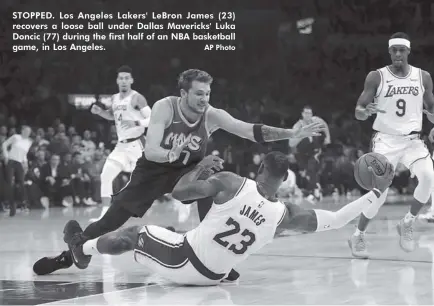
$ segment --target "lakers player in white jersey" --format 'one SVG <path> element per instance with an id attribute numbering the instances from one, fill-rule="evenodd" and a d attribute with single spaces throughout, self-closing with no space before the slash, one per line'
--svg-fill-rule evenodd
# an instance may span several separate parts
<path id="1" fill-rule="evenodd" d="M 409 37 L 404 33 L 396 33 L 389 39 L 389 48 L 392 64 L 369 73 L 366 79 L 363 91 L 357 103 L 355 115 L 358 120 L 365 120 L 372 115 L 377 114 L 373 125 L 374 133 L 370 149 L 387 157 L 394 167 L 400 162 L 412 172 L 418 179 L 418 185 L 414 192 L 415 202 L 411 205 L 410 210 L 397 226 L 400 237 L 400 246 L 405 252 L 412 252 L 416 246 L 413 236 L 413 224 L 416 217 L 422 207 L 429 199 L 434 186 L 434 177 L 433 164 L 428 150 L 420 138 L 422 128 L 423 112 L 427 115 L 429 121 L 434 122 L 434 109 L 433 82 L 428 72 L 408 64 L 408 58 L 411 48 Z M 361 258 L 368 258 L 365 236 L 365 232 L 370 219 L 374 217 L 385 200 L 387 195 L 387 190 L 376 203 L 362 212 L 356 231 L 349 241 L 353 256 Z"/>
<path id="2" fill-rule="evenodd" d="M 173 191 L 172 195 L 180 201 L 186 201 L 209 197 L 213 197 L 213 205 L 202 222 L 194 229 L 182 235 L 157 226 L 133 226 L 100 236 L 92 249 L 93 255 L 106 254 L 117 255 L 134 250 L 134 260 L 167 279 L 178 284 L 199 285 L 215 285 L 223 281 L 235 266 L 272 241 L 275 236 L 283 236 L 285 230 L 296 230 L 304 232 L 317 232 L 341 228 L 359 215 L 364 208 L 374 202 L 390 184 L 394 175 L 392 167 L 387 167 L 391 170 L 385 176 L 372 178 L 377 183 L 374 189 L 359 199 L 347 205 L 337 212 L 322 210 L 304 210 L 295 205 L 286 206 L 277 200 L 276 193 L 288 174 L 289 162 L 285 154 L 278 152 L 272 152 L 266 155 L 258 171 L 256 181 L 241 177 L 231 172 L 222 172 L 201 178 L 212 169 L 221 170 L 223 161 L 215 156 L 207 156 L 190 172 L 179 180 Z"/>
<path id="3" fill-rule="evenodd" d="M 113 180 L 117 177 L 120 172 L 132 172 L 135 166 L 137 160 L 142 154 L 145 140 L 144 136 L 145 130 L 149 123 L 151 111 L 144 96 L 131 88 L 134 81 L 131 68 L 127 66 L 121 66 L 117 71 L 117 83 L 119 87 L 119 93 L 112 95 L 111 103 L 106 110 L 97 105 L 92 106 L 91 112 L 100 116 L 108 120 L 115 120 L 118 142 L 115 148 L 108 157 L 103 167 L 101 175 L 101 196 L 103 207 L 101 215 L 99 218 L 89 220 L 93 223 L 104 215 L 110 204 L 113 191 Z"/>

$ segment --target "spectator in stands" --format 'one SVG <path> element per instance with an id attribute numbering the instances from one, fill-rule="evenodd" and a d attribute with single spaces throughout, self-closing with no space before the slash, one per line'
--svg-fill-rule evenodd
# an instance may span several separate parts
<path id="1" fill-rule="evenodd" d="M 51 142 L 53 140 L 55 133 L 55 131 L 53 127 L 48 127 L 47 130 L 47 134 L 46 132 L 45 139 L 46 139 Z"/>
<path id="2" fill-rule="evenodd" d="M 41 169 L 41 182 L 42 190 L 44 194 L 49 200 L 53 205 L 58 206 L 64 205 L 63 206 L 67 207 L 72 205 L 72 193 L 70 185 L 70 174 L 66 168 L 60 163 L 60 156 L 57 154 L 52 154 L 51 158 L 49 163 L 45 164 Z"/>
<path id="3" fill-rule="evenodd" d="M 91 138 L 91 132 L 88 130 L 86 130 L 83 135 L 83 139 L 81 143 L 81 152 L 84 158 L 88 157 L 93 158 L 96 148 L 96 144 L 95 143 Z"/>
<path id="4" fill-rule="evenodd" d="M 69 126 L 67 134 L 70 138 L 71 139 L 76 135 L 78 134 L 74 126 Z"/>
<path id="5" fill-rule="evenodd" d="M 95 205 L 96 203 L 91 199 L 90 190 L 91 179 L 87 171 L 86 167 L 84 163 L 84 158 L 82 154 L 78 152 L 73 154 L 73 160 L 71 166 L 71 173 L 73 193 L 74 193 L 75 204 Z"/>
<path id="6" fill-rule="evenodd" d="M 62 156 L 70 151 L 70 144 L 69 140 L 66 135 L 62 132 L 55 135 L 54 139 L 51 141 L 48 147 L 48 150 L 52 153 L 57 155 Z"/>
<path id="7" fill-rule="evenodd" d="M 100 188 L 101 183 L 100 174 L 101 174 L 103 165 L 104 165 L 105 159 L 103 155 L 103 151 L 101 149 L 97 149 L 94 156 L 93 160 L 89 162 L 85 163 L 85 167 L 86 171 L 90 178 L 90 190 L 91 198 L 94 202 L 101 203 Z"/>
<path id="8" fill-rule="evenodd" d="M 45 159 L 45 151 L 37 151 L 36 154 L 36 159 L 31 165 L 29 170 L 26 174 L 25 179 L 25 183 L 28 201 L 31 208 L 38 208 L 42 207 L 47 208 L 49 207 L 49 203 L 48 198 L 44 197 L 41 188 L 41 168 L 46 164 Z"/>
<path id="9" fill-rule="evenodd" d="M 32 144 L 32 141 L 30 137 L 31 129 L 29 126 L 22 126 L 20 135 L 16 134 L 12 136 L 3 142 L 2 148 L 4 159 L 6 166 L 7 198 L 10 209 L 10 216 L 14 216 L 16 212 L 16 203 L 14 195 L 16 187 L 18 193 L 21 197 L 22 204 L 26 207 L 26 194 L 24 186 L 24 182 L 25 174 L 28 168 L 28 164 L 27 155 Z"/>

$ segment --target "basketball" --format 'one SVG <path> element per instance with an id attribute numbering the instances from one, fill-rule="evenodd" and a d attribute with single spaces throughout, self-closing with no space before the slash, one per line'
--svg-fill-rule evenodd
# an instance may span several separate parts
<path id="1" fill-rule="evenodd" d="M 371 153 L 373 152 L 362 155 L 356 162 L 354 168 L 354 176 L 357 182 L 363 189 L 367 190 L 371 190 L 374 186 L 373 181 L 373 177 L 371 173 L 368 169 L 370 165 L 374 171 L 376 175 L 392 179 L 394 174 L 393 166 L 386 157 L 378 153 Z"/>

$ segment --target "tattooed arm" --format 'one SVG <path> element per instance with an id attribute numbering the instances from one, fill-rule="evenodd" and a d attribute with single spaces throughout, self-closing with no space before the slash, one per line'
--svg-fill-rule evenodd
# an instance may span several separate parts
<path id="1" fill-rule="evenodd" d="M 220 128 L 230 133 L 249 140 L 257 142 L 270 142 L 288 139 L 294 137 L 301 138 L 321 135 L 318 133 L 324 129 L 321 123 L 316 123 L 295 129 L 288 129 L 280 128 L 259 124 L 246 123 L 231 116 L 230 114 L 223 110 L 210 107 L 207 116 L 207 121 L 208 131 L 212 132 Z"/>

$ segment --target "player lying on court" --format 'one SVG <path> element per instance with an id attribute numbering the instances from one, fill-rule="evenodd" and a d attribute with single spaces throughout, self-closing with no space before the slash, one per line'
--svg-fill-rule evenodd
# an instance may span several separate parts
<path id="1" fill-rule="evenodd" d="M 92 257 L 83 251 L 84 244 L 88 241 L 119 228 L 132 217 L 142 217 L 151 206 L 155 200 L 167 193 L 171 193 L 178 180 L 185 174 L 192 170 L 205 155 L 209 136 L 215 131 L 220 129 L 255 142 L 270 142 L 294 137 L 301 138 L 319 135 L 324 128 L 320 123 L 315 123 L 295 129 L 286 129 L 257 124 L 247 123 L 236 119 L 224 110 L 215 108 L 209 105 L 211 90 L 212 77 L 204 71 L 193 69 L 182 72 L 179 78 L 180 97 L 170 96 L 157 101 L 153 106 L 143 156 L 139 158 L 128 183 L 120 192 L 112 196 L 112 204 L 103 217 L 99 220 L 91 224 L 83 231 L 77 232 L 73 235 L 68 234 L 72 230 L 65 225 L 64 234 L 64 240 L 68 245 L 70 252 L 66 252 L 64 256 L 72 256 L 75 265 L 81 269 L 86 269 Z M 212 198 L 202 199 L 198 205 L 200 221 L 204 218 L 212 203 Z"/>
<path id="2" fill-rule="evenodd" d="M 288 229 L 311 233 L 341 228 L 359 215 L 362 210 L 376 200 L 390 185 L 394 175 L 394 169 L 389 165 L 385 174 L 380 177 L 371 171 L 374 189 L 359 199 L 350 203 L 336 212 L 315 209 L 305 210 L 295 205 L 284 206 L 275 196 L 277 191 L 288 174 L 289 162 L 285 154 L 278 152 L 271 152 L 266 155 L 258 171 L 256 181 L 241 177 L 231 172 L 222 172 L 211 175 L 208 179 L 200 180 L 201 176 L 212 168 L 221 168 L 222 160 L 214 156 L 207 156 L 190 172 L 179 180 L 171 194 L 180 201 L 192 200 L 200 198 L 212 197 L 213 205 L 204 220 L 194 229 L 182 235 L 158 226 L 131 226 L 89 241 L 87 253 L 117 255 L 134 250 L 135 260 L 166 279 L 179 284 L 200 285 L 214 285 L 222 281 L 235 266 L 272 241 L 275 236 Z M 48 266 L 56 263 L 44 257 L 33 266 L 36 273 L 56 269 Z M 70 221 L 74 226 L 76 233 L 81 230 L 76 221 Z"/>
<path id="3" fill-rule="evenodd" d="M 408 59 L 411 49 L 411 43 L 407 34 L 399 32 L 392 35 L 388 43 L 392 64 L 373 71 L 367 75 L 363 91 L 358 100 L 355 111 L 355 115 L 358 120 L 366 120 L 372 115 L 377 114 L 373 126 L 374 134 L 371 141 L 371 151 L 385 156 L 395 168 L 399 162 L 406 167 L 418 178 L 418 184 L 414 191 L 414 197 L 416 201 L 412 201 L 409 211 L 397 225 L 397 229 L 400 236 L 400 247 L 407 252 L 415 250 L 416 244 L 413 238 L 413 225 L 416 217 L 421 209 L 428 201 L 434 187 L 434 175 L 433 164 L 428 150 L 420 136 L 422 130 L 423 114 L 425 114 L 430 122 L 434 123 L 434 105 L 433 82 L 429 73 L 419 68 L 409 65 Z M 387 189 L 380 198 L 372 206 L 368 207 L 362 212 L 356 232 L 350 237 L 349 242 L 353 256 L 363 258 L 369 258 L 365 234 L 369 222 L 377 213 L 386 200 L 387 194 Z"/>

